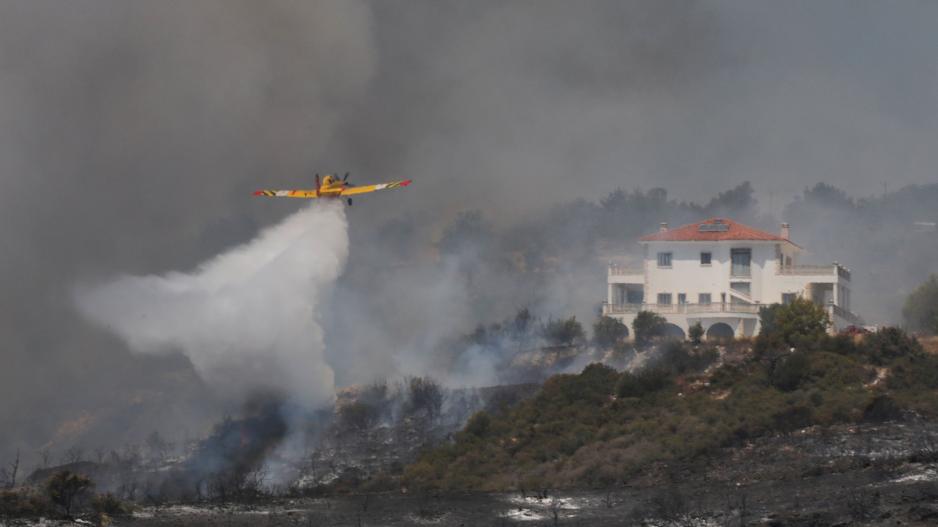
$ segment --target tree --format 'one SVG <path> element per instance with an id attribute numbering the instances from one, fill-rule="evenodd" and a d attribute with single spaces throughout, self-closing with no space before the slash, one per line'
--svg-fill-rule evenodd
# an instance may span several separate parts
<path id="1" fill-rule="evenodd" d="M 8 467 L 0 467 L 0 484 L 5 484 L 6 488 L 11 489 L 15 487 L 20 463 L 20 451 L 16 450 L 16 455 L 13 461 L 9 463 Z"/>
<path id="2" fill-rule="evenodd" d="M 694 345 L 699 345 L 701 342 L 704 334 L 704 330 L 701 323 L 699 321 L 689 327 L 688 332 L 688 336 L 691 341 Z"/>
<path id="3" fill-rule="evenodd" d="M 412 413 L 425 412 L 431 420 L 436 418 L 440 413 L 442 407 L 443 397 L 442 389 L 438 383 L 429 377 L 412 377 L 407 380 L 408 388 L 408 405 L 409 409 Z"/>
<path id="4" fill-rule="evenodd" d="M 760 332 L 760 337 L 790 347 L 801 349 L 808 349 L 816 347 L 825 335 L 829 324 L 829 317 L 823 308 L 806 299 L 797 298 L 791 304 L 774 306 L 759 313 L 768 324 Z"/>
<path id="5" fill-rule="evenodd" d="M 66 470 L 56 473 L 50 478 L 46 484 L 46 491 L 51 501 L 55 504 L 62 508 L 66 517 L 71 517 L 71 513 L 77 499 L 93 487 L 93 482 L 86 476 Z"/>
<path id="6" fill-rule="evenodd" d="M 542 329 L 542 337 L 550 344 L 556 346 L 570 346 L 584 339 L 585 333 L 582 325 L 577 321 L 575 316 L 568 319 L 549 320 Z"/>
<path id="7" fill-rule="evenodd" d="M 517 352 L 520 353 L 526 344 L 532 329 L 532 324 L 533 318 L 527 307 L 518 310 L 511 324 L 511 328 L 513 336 L 517 343 Z"/>
<path id="8" fill-rule="evenodd" d="M 783 391 L 792 391 L 800 386 L 810 376 L 810 362 L 807 355 L 803 352 L 799 352 L 782 357 L 774 363 L 769 373 L 771 383 L 777 388 Z"/>
<path id="9" fill-rule="evenodd" d="M 628 328 L 620 320 L 610 317 L 602 316 L 594 323 L 593 330 L 593 336 L 594 344 L 600 348 L 612 348 L 628 335 Z"/>
<path id="10" fill-rule="evenodd" d="M 760 335 L 765 335 L 767 336 L 776 333 L 777 328 L 776 319 L 776 315 L 779 308 L 783 307 L 782 304 L 773 304 L 766 306 L 759 307 L 760 327 Z"/>
<path id="11" fill-rule="evenodd" d="M 77 463 L 83 461 L 84 455 L 84 449 L 78 445 L 74 445 L 66 450 L 63 455 L 62 460 L 64 464 L 68 464 Z"/>
<path id="12" fill-rule="evenodd" d="M 938 275 L 933 274 L 922 284 L 908 296 L 902 311 L 905 322 L 910 331 L 921 332 L 931 334 L 938 334 Z"/>
<path id="13" fill-rule="evenodd" d="M 646 346 L 654 337 L 659 336 L 663 333 L 664 326 L 667 322 L 665 318 L 650 311 L 640 311 L 633 321 L 633 333 L 637 346 L 642 347 Z"/>

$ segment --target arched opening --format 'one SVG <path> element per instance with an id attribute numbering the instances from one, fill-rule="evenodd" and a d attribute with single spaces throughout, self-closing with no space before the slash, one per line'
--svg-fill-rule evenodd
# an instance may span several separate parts
<path id="1" fill-rule="evenodd" d="M 668 339 L 676 339 L 685 340 L 685 334 L 684 330 L 680 327 L 672 323 L 665 323 L 661 329 L 661 337 Z"/>
<path id="2" fill-rule="evenodd" d="M 727 324 L 722 322 L 718 322 L 711 325 L 707 330 L 706 334 L 707 340 L 714 340 L 719 341 L 732 340 L 735 335 L 733 328 Z"/>

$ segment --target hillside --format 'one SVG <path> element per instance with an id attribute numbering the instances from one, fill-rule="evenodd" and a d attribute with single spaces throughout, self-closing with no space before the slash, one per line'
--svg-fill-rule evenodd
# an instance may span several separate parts
<path id="1" fill-rule="evenodd" d="M 695 461 L 724 447 L 741 446 L 754 439 L 788 433 L 808 427 L 908 419 L 917 416 L 927 419 L 938 417 L 938 357 L 924 351 L 920 343 L 896 329 L 889 328 L 863 337 L 797 336 L 801 346 L 793 353 L 785 341 L 790 335 L 760 337 L 754 344 L 736 343 L 730 349 L 675 343 L 660 344 L 659 361 L 637 373 L 620 372 L 600 364 L 589 365 L 581 374 L 552 376 L 536 396 L 503 413 L 477 413 L 449 443 L 427 452 L 405 470 L 404 480 L 406 487 L 449 491 L 603 487 L 659 481 L 653 469 Z"/>

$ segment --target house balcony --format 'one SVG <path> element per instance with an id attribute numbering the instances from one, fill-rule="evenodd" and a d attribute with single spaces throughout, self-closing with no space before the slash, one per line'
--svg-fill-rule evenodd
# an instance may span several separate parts
<path id="1" fill-rule="evenodd" d="M 777 274 L 785 276 L 802 276 L 815 278 L 816 277 L 829 282 L 842 280 L 849 282 L 851 278 L 851 274 L 849 269 L 835 262 L 830 265 L 802 265 L 780 266 L 777 269 Z"/>
<path id="2" fill-rule="evenodd" d="M 864 325 L 864 320 L 857 315 L 846 309 L 830 302 L 826 307 L 827 309 L 828 315 L 835 328 L 841 329 L 844 327 L 851 325 L 860 326 Z"/>
<path id="3" fill-rule="evenodd" d="M 641 268 L 620 266 L 616 264 L 610 264 L 608 268 L 608 283 L 635 284 L 644 284 L 644 270 Z"/>
<path id="4" fill-rule="evenodd" d="M 641 311 L 650 311 L 661 315 L 676 314 L 698 315 L 715 314 L 748 315 L 758 315 L 761 305 L 755 304 L 723 303 L 699 304 L 613 304 L 603 303 L 603 315 L 614 315 L 635 314 Z"/>

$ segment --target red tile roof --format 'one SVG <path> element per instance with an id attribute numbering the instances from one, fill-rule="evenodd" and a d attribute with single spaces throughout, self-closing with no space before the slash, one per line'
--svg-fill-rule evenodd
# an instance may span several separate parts
<path id="1" fill-rule="evenodd" d="M 790 241 L 776 234 L 769 233 L 725 218 L 712 218 L 703 221 L 644 236 L 639 240 L 643 242 L 658 241 L 712 241 L 735 240 L 778 241 Z M 701 225 L 707 225 L 702 231 Z M 718 226 L 725 224 L 725 228 Z"/>

